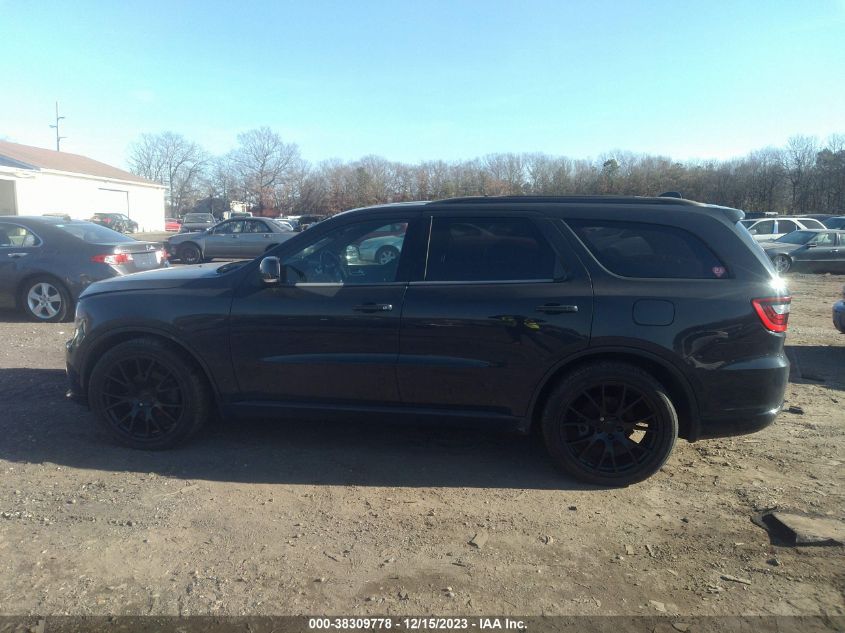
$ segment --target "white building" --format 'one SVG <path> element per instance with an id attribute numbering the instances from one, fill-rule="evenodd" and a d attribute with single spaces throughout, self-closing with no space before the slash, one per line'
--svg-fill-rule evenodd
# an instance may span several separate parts
<path id="1" fill-rule="evenodd" d="M 123 213 L 139 224 L 139 231 L 164 231 L 165 209 L 165 187 L 125 171 L 80 155 L 0 141 L 0 215 L 40 215 L 48 213 L 64 213 L 76 219 L 87 219 L 97 212 Z"/>

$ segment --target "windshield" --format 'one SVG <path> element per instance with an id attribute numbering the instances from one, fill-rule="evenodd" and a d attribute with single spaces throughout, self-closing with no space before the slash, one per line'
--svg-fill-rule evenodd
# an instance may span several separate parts
<path id="1" fill-rule="evenodd" d="M 825 221 L 825 227 L 832 229 L 845 229 L 845 217 L 837 217 L 835 218 L 831 218 Z"/>
<path id="2" fill-rule="evenodd" d="M 800 230 L 798 231 L 794 231 L 783 236 L 777 240 L 778 243 L 795 244 L 805 244 L 818 234 L 811 231 L 804 231 Z"/>
<path id="3" fill-rule="evenodd" d="M 201 223 L 212 222 L 215 220 L 211 214 L 187 214 L 184 219 L 184 223 Z"/>
<path id="4" fill-rule="evenodd" d="M 55 224 L 54 226 L 88 243 L 101 244 L 111 244 L 137 241 L 132 238 L 97 224 L 86 222 L 73 222 L 75 223 Z"/>

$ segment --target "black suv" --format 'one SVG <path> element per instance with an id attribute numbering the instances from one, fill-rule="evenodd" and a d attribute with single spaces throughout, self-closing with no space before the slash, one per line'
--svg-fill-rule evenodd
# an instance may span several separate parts
<path id="1" fill-rule="evenodd" d="M 66 349 L 71 395 L 86 401 L 117 440 L 136 448 L 163 449 L 187 440 L 214 411 L 225 417 L 378 419 L 470 423 L 484 429 L 539 430 L 555 462 L 575 478 L 604 485 L 625 485 L 645 479 L 662 467 L 679 436 L 688 440 L 753 432 L 771 423 L 781 407 L 789 366 L 783 350 L 790 298 L 765 255 L 740 223 L 743 212 L 674 198 L 506 197 L 457 199 L 381 206 L 344 212 L 287 241 L 256 260 L 151 271 L 96 283 L 86 290 L 78 304 L 75 332 Z M 384 244 L 397 249 L 399 256 L 383 262 L 358 256 Z"/>

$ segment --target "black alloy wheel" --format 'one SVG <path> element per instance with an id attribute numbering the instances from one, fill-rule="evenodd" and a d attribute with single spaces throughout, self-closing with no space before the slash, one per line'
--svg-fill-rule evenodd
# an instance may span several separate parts
<path id="1" fill-rule="evenodd" d="M 198 246 L 192 243 L 188 243 L 180 246 L 177 252 L 180 260 L 185 264 L 196 264 L 202 262 L 202 254 Z"/>
<path id="2" fill-rule="evenodd" d="M 550 453 L 559 467 L 582 481 L 601 485 L 624 486 L 642 481 L 658 470 L 669 457 L 678 433 L 677 414 L 663 387 L 653 377 L 636 367 L 620 363 L 599 363 L 581 368 L 564 379 L 549 399 L 543 418 L 543 434 Z"/>
<path id="3" fill-rule="evenodd" d="M 199 369 L 181 355 L 154 339 L 137 339 L 117 345 L 104 354 L 94 367 L 89 386 L 89 400 L 94 411 L 113 437 L 123 444 L 135 448 L 155 450 L 172 447 L 186 440 L 200 428 L 208 415 L 210 398 L 207 384 Z"/>

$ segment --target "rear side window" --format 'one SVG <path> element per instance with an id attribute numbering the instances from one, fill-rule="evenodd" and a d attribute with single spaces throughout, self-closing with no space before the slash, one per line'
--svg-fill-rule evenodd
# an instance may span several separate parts
<path id="1" fill-rule="evenodd" d="M 656 224 L 585 220 L 569 220 L 567 222 L 590 251 L 603 266 L 615 274 L 626 277 L 655 278 L 714 279 L 728 277 L 728 271 L 711 250 L 696 236 L 680 228 Z"/>
<path id="2" fill-rule="evenodd" d="M 799 228 L 797 224 L 793 221 L 789 220 L 778 220 L 778 233 L 789 233 L 794 231 Z"/>
<path id="3" fill-rule="evenodd" d="M 549 280 L 559 278 L 562 274 L 556 255 L 537 227 L 527 218 L 512 217 L 482 218 L 434 218 L 432 223 L 427 267 L 425 279 L 429 281 L 514 281 Z"/>

